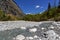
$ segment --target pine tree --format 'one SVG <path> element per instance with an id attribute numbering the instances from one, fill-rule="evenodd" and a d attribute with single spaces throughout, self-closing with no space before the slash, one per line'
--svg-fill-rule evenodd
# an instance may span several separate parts
<path id="1" fill-rule="evenodd" d="M 60 0 L 59 1 L 58 8 L 60 8 Z"/>
<path id="2" fill-rule="evenodd" d="M 50 2 L 48 4 L 48 11 L 49 11 L 51 7 Z"/>
<path id="3" fill-rule="evenodd" d="M 48 3 L 48 7 L 47 18 L 49 16 L 49 12 L 51 8 L 50 2 Z"/>
<path id="4" fill-rule="evenodd" d="M 58 6 L 57 13 L 60 13 L 60 0 L 59 1 Z"/>

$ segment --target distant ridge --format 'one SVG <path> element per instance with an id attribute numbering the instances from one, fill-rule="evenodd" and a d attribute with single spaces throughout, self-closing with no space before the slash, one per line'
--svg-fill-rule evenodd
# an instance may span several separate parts
<path id="1" fill-rule="evenodd" d="M 0 0 L 0 5 L 1 11 L 2 9 L 5 13 L 12 14 L 18 16 L 24 16 L 25 15 L 21 9 L 19 7 L 14 0 Z"/>

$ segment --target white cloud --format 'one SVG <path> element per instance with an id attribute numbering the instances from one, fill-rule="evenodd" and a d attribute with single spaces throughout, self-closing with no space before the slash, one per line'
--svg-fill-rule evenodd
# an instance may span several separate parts
<path id="1" fill-rule="evenodd" d="M 30 13 L 25 13 L 28 14 L 32 14 Z"/>
<path id="2" fill-rule="evenodd" d="M 43 7 L 39 5 L 36 5 L 35 8 L 41 8 L 42 10 Z"/>
<path id="3" fill-rule="evenodd" d="M 40 8 L 40 6 L 38 5 L 34 8 Z"/>

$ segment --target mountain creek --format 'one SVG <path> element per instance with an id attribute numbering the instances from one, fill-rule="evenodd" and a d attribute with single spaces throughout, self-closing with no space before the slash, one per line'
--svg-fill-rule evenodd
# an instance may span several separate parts
<path id="1" fill-rule="evenodd" d="M 24 21 L 1 21 L 0 24 L 0 40 L 60 40 L 60 22 L 50 21 L 46 21 L 38 22 Z"/>

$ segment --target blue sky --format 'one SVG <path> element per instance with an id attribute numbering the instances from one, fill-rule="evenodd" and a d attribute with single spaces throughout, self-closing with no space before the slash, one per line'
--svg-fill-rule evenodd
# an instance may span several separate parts
<path id="1" fill-rule="evenodd" d="M 15 1 L 19 7 L 23 10 L 23 12 L 27 14 L 34 13 L 38 13 L 42 12 L 47 9 L 48 3 L 49 1 L 53 7 L 54 5 L 54 0 L 15 0 Z M 58 0 L 56 2 L 56 6 L 58 2 Z"/>

